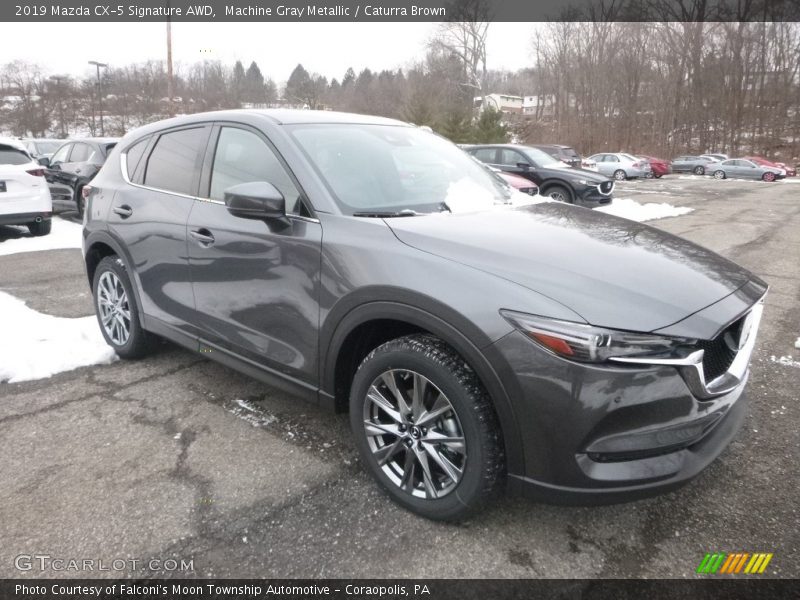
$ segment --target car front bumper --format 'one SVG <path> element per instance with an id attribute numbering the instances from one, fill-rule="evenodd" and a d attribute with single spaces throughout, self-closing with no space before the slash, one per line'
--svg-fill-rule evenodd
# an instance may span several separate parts
<path id="1" fill-rule="evenodd" d="M 590 207 L 600 206 L 610 204 L 613 199 L 614 183 L 612 179 L 607 184 L 589 185 L 583 187 L 575 190 L 576 196 L 576 203 L 583 206 Z"/>
<path id="2" fill-rule="evenodd" d="M 514 411 L 523 438 L 524 472 L 509 474 L 509 488 L 532 498 L 558 503 L 591 504 L 628 501 L 666 491 L 687 482 L 701 471 L 721 453 L 741 426 L 746 412 L 746 402 L 743 391 L 747 377 L 745 372 L 739 385 L 728 393 L 706 400 L 697 398 L 677 368 L 665 365 L 621 367 L 579 364 L 561 359 L 541 349 L 524 335 L 515 331 L 495 343 L 494 347 L 515 375 L 506 385 L 514 400 Z"/>

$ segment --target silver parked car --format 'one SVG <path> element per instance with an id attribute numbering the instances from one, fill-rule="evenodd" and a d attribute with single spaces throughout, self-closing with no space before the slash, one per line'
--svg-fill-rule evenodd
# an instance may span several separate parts
<path id="1" fill-rule="evenodd" d="M 600 173 L 613 178 L 619 181 L 631 178 L 644 177 L 648 177 L 651 170 L 649 162 L 625 153 L 601 153 L 590 156 L 590 160 L 596 161 L 596 168 Z"/>
<path id="2" fill-rule="evenodd" d="M 726 160 L 716 163 L 710 163 L 706 168 L 706 173 L 711 175 L 717 179 L 724 179 L 730 177 L 735 178 L 758 179 L 770 182 L 785 177 L 786 171 L 777 167 L 763 166 L 759 165 L 752 161 L 745 159 L 738 158 Z"/>

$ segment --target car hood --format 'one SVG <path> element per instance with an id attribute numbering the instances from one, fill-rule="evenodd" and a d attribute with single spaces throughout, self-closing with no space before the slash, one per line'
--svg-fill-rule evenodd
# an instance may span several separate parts
<path id="1" fill-rule="evenodd" d="M 556 177 L 565 178 L 582 179 L 594 184 L 599 184 L 605 181 L 609 181 L 609 177 L 592 170 L 580 168 L 575 168 L 565 165 L 562 167 L 541 167 L 536 169 L 536 172 L 547 177 Z"/>
<path id="2" fill-rule="evenodd" d="M 391 219 L 386 221 L 400 241 L 412 247 L 480 270 L 511 281 L 551 298 L 571 309 L 592 325 L 637 331 L 653 331 L 675 323 L 731 294 L 754 277 L 751 273 L 725 258 L 683 239 L 646 225 L 594 211 L 553 202 L 546 202 L 521 208 Z M 506 306 L 502 299 L 491 299 L 503 308 L 525 311 L 525 306 Z M 491 291 L 483 288 L 475 292 L 491 295 Z"/>

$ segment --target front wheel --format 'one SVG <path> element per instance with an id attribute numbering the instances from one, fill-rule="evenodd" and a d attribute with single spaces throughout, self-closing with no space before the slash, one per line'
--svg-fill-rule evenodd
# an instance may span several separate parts
<path id="1" fill-rule="evenodd" d="M 573 203 L 572 197 L 569 191 L 565 187 L 561 186 L 551 186 L 547 188 L 546 195 L 555 200 L 560 202 L 569 203 Z"/>
<path id="2" fill-rule="evenodd" d="M 762 180 L 766 182 L 771 182 L 775 181 L 776 177 L 774 173 L 769 172 L 765 172 L 762 176 Z"/>
<path id="3" fill-rule="evenodd" d="M 721 170 L 718 170 L 713 173 L 713 177 L 716 179 L 721 180 L 726 178 L 726 176 L 725 172 Z"/>
<path id="4" fill-rule="evenodd" d="M 96 269 L 93 281 L 93 293 L 96 313 L 103 337 L 121 358 L 139 358 L 149 353 L 153 344 L 153 337 L 141 327 L 135 298 L 129 278 L 122 260 L 116 256 L 109 256 L 102 259 Z"/>
<path id="5" fill-rule="evenodd" d="M 618 181 L 623 181 L 627 179 L 627 175 L 626 175 L 625 171 L 620 169 L 620 170 L 615 171 L 613 174 L 614 179 Z"/>
<path id="6" fill-rule="evenodd" d="M 460 520 L 480 509 L 499 487 L 504 473 L 504 463 L 499 426 L 488 395 L 470 366 L 443 341 L 430 335 L 411 335 L 387 342 L 372 351 L 361 363 L 352 382 L 350 401 L 351 425 L 359 452 L 369 471 L 393 500 L 413 512 L 430 519 L 450 521 Z"/>
<path id="7" fill-rule="evenodd" d="M 705 168 L 702 166 L 698 166 L 694 168 L 693 172 L 697 175 L 704 175 L 705 173 Z"/>

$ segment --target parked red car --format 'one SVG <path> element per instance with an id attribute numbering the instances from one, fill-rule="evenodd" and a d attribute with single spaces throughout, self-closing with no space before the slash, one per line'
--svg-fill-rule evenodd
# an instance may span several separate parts
<path id="1" fill-rule="evenodd" d="M 525 178 L 510 173 L 499 171 L 495 171 L 497 175 L 506 181 L 510 185 L 519 191 L 533 196 L 538 194 L 539 190 L 536 184 Z"/>
<path id="2" fill-rule="evenodd" d="M 753 156 L 744 158 L 751 161 L 761 166 L 765 166 L 778 168 L 786 170 L 786 176 L 788 177 L 797 175 L 796 168 L 790 166 L 783 163 L 778 163 L 774 162 L 762 157 Z"/>
<path id="3" fill-rule="evenodd" d="M 658 178 L 662 177 L 663 175 L 672 173 L 670 162 L 664 159 L 654 157 L 645 155 L 639 155 L 638 158 L 648 161 L 650 163 L 653 177 Z"/>

